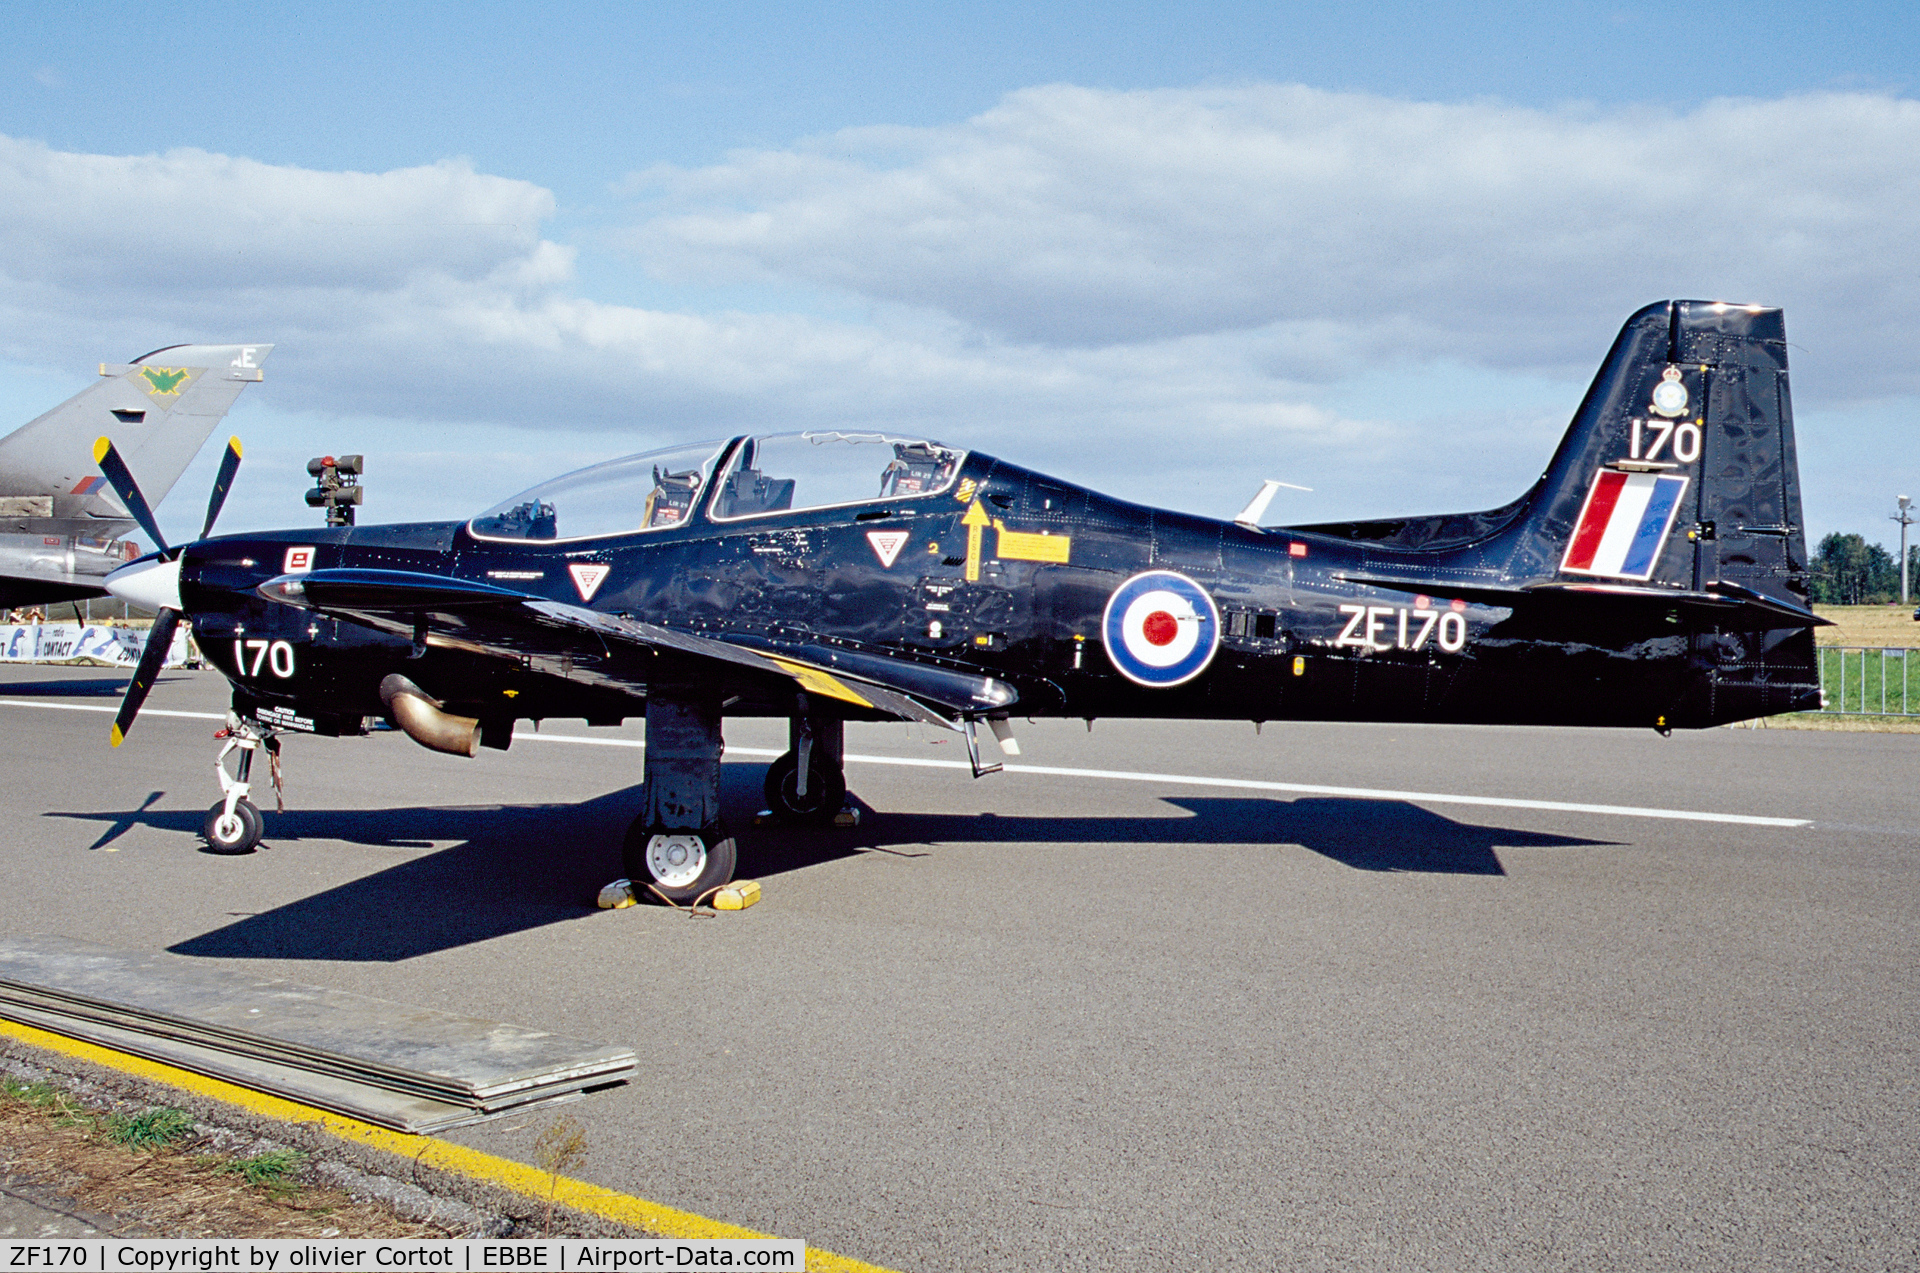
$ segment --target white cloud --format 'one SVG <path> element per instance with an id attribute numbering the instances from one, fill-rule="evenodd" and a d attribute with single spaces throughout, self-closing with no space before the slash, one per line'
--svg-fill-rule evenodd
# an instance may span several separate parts
<path id="1" fill-rule="evenodd" d="M 267 393 L 280 408 L 419 421 L 503 422 L 550 430 L 621 429 L 626 447 L 695 434 L 853 422 L 949 436 L 1087 470 L 1086 437 L 1134 436 L 1143 460 L 1190 471 L 1193 429 L 1228 440 L 1257 427 L 1323 448 L 1359 445 L 1361 430 L 1293 397 L 1264 368 L 1269 342 L 1257 334 L 1063 351 L 984 337 L 961 322 L 897 312 L 868 324 L 781 313 L 673 313 L 607 304 L 576 295 L 572 250 L 539 237 L 554 202 L 546 190 L 453 162 L 381 174 L 312 172 L 188 150 L 134 157 L 66 154 L 29 142 L 0 139 L 0 354 L 22 364 L 83 366 L 184 339 L 263 339 L 279 343 Z"/>
<path id="2" fill-rule="evenodd" d="M 388 289 L 425 274 L 470 281 L 537 260 L 539 223 L 554 213 L 552 194 L 526 182 L 478 174 L 462 160 L 380 174 L 316 172 L 186 149 L 155 155 L 123 157 L 58 152 L 36 143 L 0 137 L 0 270 L 14 281 L 78 290 L 115 287 L 135 293 L 148 288 L 212 292 L 267 288 Z"/>
<path id="3" fill-rule="evenodd" d="M 846 130 L 788 150 L 744 152 L 706 169 L 651 168 L 627 182 L 658 203 L 624 242 L 667 279 L 796 279 L 882 301 L 929 308 L 1010 340 L 1082 347 L 1236 330 L 1270 330 L 1277 366 L 1295 375 L 1340 374 L 1376 357 L 1447 358 L 1565 372 L 1593 361 L 1593 332 L 1650 300 L 1679 295 L 1788 305 L 1797 328 L 1820 329 L 1860 393 L 1909 392 L 1920 386 L 1905 352 L 1920 298 L 1920 104 L 1884 96 L 1827 94 L 1768 101 L 1716 100 L 1689 112 L 1545 110 L 1488 103 L 1432 104 L 1280 86 L 1119 93 L 1055 85 L 1018 92 L 976 118 L 943 128 Z"/>
<path id="4" fill-rule="evenodd" d="M 1920 389 L 1907 345 L 1920 299 L 1920 105 L 1886 97 L 1837 95 L 1714 103 L 1686 113 L 1538 111 L 1492 104 L 1432 105 L 1279 86 L 1133 93 L 1034 88 L 950 128 L 856 130 L 695 170 L 652 168 L 630 183 L 653 201 L 623 241 L 661 275 L 693 288 L 759 281 L 831 295 L 818 313 L 642 309 L 583 296 L 572 248 L 541 236 L 556 207 L 548 190 L 455 161 L 385 173 L 323 172 L 189 150 L 134 157 L 74 154 L 0 136 L 0 359 L 68 371 L 182 340 L 274 340 L 269 382 L 246 400 L 302 416 L 301 437 L 329 436 L 316 415 L 378 422 L 375 439 L 344 446 L 419 455 L 458 448 L 483 425 L 502 464 L 537 466 L 546 437 L 577 452 L 601 435 L 608 453 L 735 430 L 848 424 L 925 432 L 1141 499 L 1228 514 L 1269 474 L 1318 488 L 1275 511 L 1294 519 L 1488 505 L 1510 498 L 1539 468 L 1618 324 L 1644 301 L 1689 294 L 1788 304 L 1802 408 Z M 524 449 L 500 443 L 499 428 L 529 437 Z"/>

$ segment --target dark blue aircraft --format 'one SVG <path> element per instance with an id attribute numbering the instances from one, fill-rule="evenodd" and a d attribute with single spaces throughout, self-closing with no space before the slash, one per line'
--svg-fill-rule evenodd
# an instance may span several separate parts
<path id="1" fill-rule="evenodd" d="M 1627 321 L 1545 473 L 1519 500 L 1486 512 L 1275 528 L 1142 507 L 945 443 L 853 430 L 746 436 L 621 458 L 543 483 L 465 522 L 330 528 L 207 538 L 239 457 L 231 447 L 201 537 L 122 567 L 106 586 L 160 615 L 113 730 L 116 745 L 135 718 L 180 614 L 233 687 L 230 747 L 242 755 L 205 827 L 216 851 L 245 852 L 261 838 L 261 817 L 247 797 L 252 753 L 284 732 L 359 736 L 384 719 L 431 749 L 462 755 L 509 746 L 517 721 L 575 716 L 597 726 L 645 715 L 644 801 L 624 844 L 634 884 L 686 902 L 731 879 L 737 857 L 718 800 L 724 716 L 787 717 L 792 746 L 766 774 L 767 804 L 783 819 L 833 821 L 847 803 L 841 744 L 846 720 L 914 720 L 959 731 L 982 774 L 981 723 L 1010 751 L 1012 716 L 1411 721 L 1694 728 L 1819 706 L 1819 690 L 1781 312 L 1685 300 L 1649 306 Z M 158 542 L 161 537 L 124 464 L 102 438 L 101 468 Z"/>

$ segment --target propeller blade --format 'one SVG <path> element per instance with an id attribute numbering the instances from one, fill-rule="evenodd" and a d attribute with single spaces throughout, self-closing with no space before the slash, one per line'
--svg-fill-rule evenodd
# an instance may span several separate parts
<path id="1" fill-rule="evenodd" d="M 199 537 L 203 539 L 208 537 L 222 508 L 241 461 L 241 443 L 237 437 L 230 437 L 210 497 L 206 517 Z"/>
<path id="2" fill-rule="evenodd" d="M 158 527 L 151 510 L 135 479 L 109 438 L 103 436 L 95 442 L 94 457 L 104 476 L 138 523 L 154 541 L 157 548 L 164 551 L 168 546 Z"/>
<path id="3" fill-rule="evenodd" d="M 172 643 L 174 631 L 180 616 L 179 612 L 169 608 L 163 608 L 157 613 L 142 654 L 111 729 L 111 742 L 115 748 L 121 744 L 160 672 Z"/>

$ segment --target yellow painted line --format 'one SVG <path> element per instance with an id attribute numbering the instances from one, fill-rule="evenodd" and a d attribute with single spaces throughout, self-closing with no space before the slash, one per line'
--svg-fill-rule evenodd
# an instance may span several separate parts
<path id="1" fill-rule="evenodd" d="M 556 1178 L 537 1168 L 435 1138 L 391 1131 L 362 1121 L 23 1024 L 0 1019 L 1 1036 L 241 1108 L 254 1115 L 285 1122 L 314 1125 L 343 1141 L 379 1150 L 433 1168 L 489 1183 L 543 1203 L 553 1203 L 669 1238 L 700 1239 L 766 1238 L 774 1236 L 707 1218 L 568 1177 Z M 892 1273 L 884 1268 L 808 1246 L 808 1273 Z"/>

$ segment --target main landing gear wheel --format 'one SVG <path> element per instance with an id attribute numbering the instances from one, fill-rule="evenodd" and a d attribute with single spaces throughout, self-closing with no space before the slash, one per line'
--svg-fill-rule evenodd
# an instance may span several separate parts
<path id="1" fill-rule="evenodd" d="M 235 803 L 232 815 L 227 813 L 225 800 L 217 802 L 210 808 L 203 824 L 203 835 L 211 852 L 224 855 L 239 855 L 251 852 L 262 838 L 264 827 L 262 815 L 250 801 L 242 798 Z"/>
<path id="2" fill-rule="evenodd" d="M 804 794 L 798 792 L 799 763 L 796 751 L 789 750 L 771 764 L 766 774 L 764 793 L 769 810 L 784 821 L 823 824 L 831 822 L 843 807 L 848 793 L 844 773 L 822 763 L 821 751 L 815 750 L 809 765 L 807 788 Z"/>
<path id="3" fill-rule="evenodd" d="M 730 882 L 736 866 L 735 840 L 719 827 L 699 832 L 646 826 L 638 820 L 629 829 L 623 847 L 625 869 L 637 895 L 645 896 L 649 884 L 668 900 L 682 905 L 691 903 L 710 890 Z"/>

